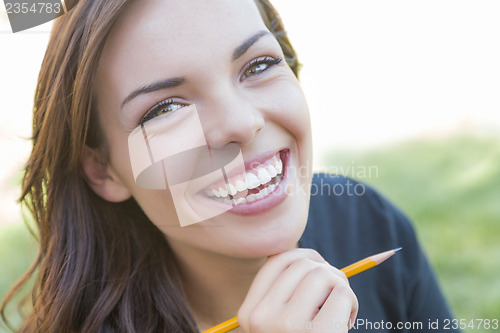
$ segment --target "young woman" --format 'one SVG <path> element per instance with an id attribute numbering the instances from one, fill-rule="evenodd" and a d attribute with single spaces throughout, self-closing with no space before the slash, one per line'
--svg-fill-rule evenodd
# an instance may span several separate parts
<path id="1" fill-rule="evenodd" d="M 311 170 L 311 135 L 307 105 L 297 79 L 299 64 L 278 15 L 267 0 L 178 0 L 110 1 L 82 1 L 56 22 L 40 73 L 35 100 L 33 150 L 25 171 L 23 199 L 35 217 L 40 235 L 40 255 L 28 276 L 36 274 L 32 311 L 25 320 L 22 332 L 198 332 L 237 315 L 241 332 L 346 332 L 350 326 L 365 332 L 372 330 L 359 320 L 378 325 L 389 322 L 382 331 L 395 330 L 398 323 L 407 325 L 397 331 L 416 331 L 419 327 L 408 328 L 408 323 L 421 321 L 425 332 L 429 320 L 442 320 L 451 317 L 407 219 L 373 191 L 351 180 L 326 175 L 313 177 Z M 222 151 L 230 145 L 239 148 L 245 168 L 242 174 L 226 175 L 227 190 L 210 181 L 187 199 L 189 205 L 210 208 L 232 204 L 228 211 L 186 226 L 181 225 L 173 191 L 146 188 L 137 184 L 133 168 L 135 162 L 130 135 L 153 121 L 174 124 L 176 134 L 164 142 L 165 149 L 189 139 L 189 128 L 183 120 L 194 113 L 202 126 L 203 138 L 210 151 Z M 405 253 L 382 267 L 352 279 L 350 284 L 338 268 L 372 254 L 403 245 Z M 356 195 L 349 195 L 348 188 L 358 185 Z M 257 187 L 249 183 L 252 176 L 259 180 Z M 339 186 L 345 190 L 339 197 Z"/>

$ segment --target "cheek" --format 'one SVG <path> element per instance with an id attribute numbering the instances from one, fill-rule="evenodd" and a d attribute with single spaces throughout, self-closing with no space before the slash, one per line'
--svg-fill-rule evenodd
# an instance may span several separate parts
<path id="1" fill-rule="evenodd" d="M 128 143 L 128 133 L 120 129 L 119 124 L 113 124 L 113 119 L 104 119 L 106 138 L 109 146 L 110 162 L 114 170 L 116 175 L 120 180 L 129 190 L 143 211 L 154 224 L 161 229 L 161 226 L 177 226 L 179 225 L 172 198 L 168 190 L 155 190 L 143 188 L 137 185 L 133 175 Z M 163 182 L 163 179 L 158 179 L 159 182 Z"/>
<path id="2" fill-rule="evenodd" d="M 268 86 L 264 94 L 259 97 L 262 109 L 266 110 L 266 116 L 267 120 L 276 123 L 287 130 L 298 140 L 310 141 L 311 132 L 309 111 L 305 97 L 299 84 L 295 77 L 287 77 L 275 82 L 272 86 Z"/>
<path id="3" fill-rule="evenodd" d="M 275 109 L 274 113 L 276 121 L 288 131 L 296 141 L 298 151 L 297 174 L 301 179 L 302 185 L 308 188 L 311 182 L 313 173 L 312 160 L 312 136 L 309 111 L 305 97 L 299 84 L 296 80 L 281 86 L 280 93 L 275 92 L 279 97 L 279 107 Z"/>
<path id="4" fill-rule="evenodd" d="M 289 89 L 287 96 L 283 96 L 283 106 L 280 111 L 280 118 L 290 131 L 299 139 L 307 141 L 310 141 L 311 134 L 310 117 L 309 110 L 305 98 L 302 91 L 298 85 L 292 85 Z"/>
<path id="5" fill-rule="evenodd" d="M 175 212 L 175 208 L 171 194 L 167 189 L 157 190 L 144 188 L 137 185 L 133 176 L 131 168 L 130 156 L 128 152 L 128 144 L 124 146 L 127 148 L 122 153 L 123 158 L 121 161 L 123 167 L 121 170 L 121 176 L 132 194 L 132 195 L 149 219 L 160 229 L 163 227 L 179 226 L 178 218 Z M 162 183 L 166 182 L 162 178 L 156 180 Z"/>
<path id="6" fill-rule="evenodd" d="M 274 99 L 273 106 L 269 113 L 268 119 L 276 123 L 290 133 L 295 139 L 299 149 L 300 160 L 301 164 L 309 167 L 312 160 L 312 137 L 309 110 L 305 97 L 299 84 L 296 80 L 289 80 L 283 82 L 274 88 L 272 92 Z"/>
<path id="7" fill-rule="evenodd" d="M 149 190 L 140 188 L 136 188 L 136 190 L 133 194 L 134 198 L 147 216 L 160 230 L 165 227 L 180 227 L 172 198 L 167 190 Z"/>

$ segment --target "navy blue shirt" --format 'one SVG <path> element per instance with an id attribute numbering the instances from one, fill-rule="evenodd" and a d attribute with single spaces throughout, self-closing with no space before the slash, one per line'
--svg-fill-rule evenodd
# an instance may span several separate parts
<path id="1" fill-rule="evenodd" d="M 351 332 L 460 332 L 452 329 L 452 316 L 439 287 L 431 267 L 419 244 L 414 230 L 408 219 L 396 208 L 383 197 L 368 186 L 351 179 L 336 175 L 322 174 L 314 176 L 311 191 L 311 199 L 308 222 L 300 243 L 300 247 L 316 249 L 328 262 L 336 267 L 341 268 L 374 254 L 403 246 L 401 251 L 380 265 L 350 278 L 350 284 L 359 301 L 359 311 L 355 326 Z"/>

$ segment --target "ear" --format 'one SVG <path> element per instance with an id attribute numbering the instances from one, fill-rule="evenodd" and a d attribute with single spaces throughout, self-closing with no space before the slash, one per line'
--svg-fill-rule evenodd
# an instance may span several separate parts
<path id="1" fill-rule="evenodd" d="M 121 202 L 131 198 L 131 193 L 112 168 L 108 163 L 102 162 L 101 155 L 97 150 L 85 146 L 82 156 L 82 167 L 87 182 L 97 195 L 110 202 Z"/>

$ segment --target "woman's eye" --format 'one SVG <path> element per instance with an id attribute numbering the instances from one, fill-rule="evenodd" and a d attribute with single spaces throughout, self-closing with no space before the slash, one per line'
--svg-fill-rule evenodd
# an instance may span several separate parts
<path id="1" fill-rule="evenodd" d="M 259 63 L 261 64 L 254 65 L 252 66 L 244 72 L 244 76 L 247 77 L 254 75 L 254 74 L 258 74 L 266 70 L 269 66 L 269 64 L 265 63 Z"/>
<path id="2" fill-rule="evenodd" d="M 265 58 L 260 58 L 253 61 L 249 64 L 243 73 L 240 79 L 241 80 L 242 80 L 249 77 L 260 74 L 265 71 L 269 69 L 269 68 L 282 62 L 283 59 L 281 58 L 263 57 Z"/>
<path id="3" fill-rule="evenodd" d="M 156 117 L 174 112 L 179 109 L 187 105 L 171 100 L 166 100 L 159 103 L 149 110 L 145 115 L 139 122 L 138 125 L 141 125 L 152 119 Z"/>

